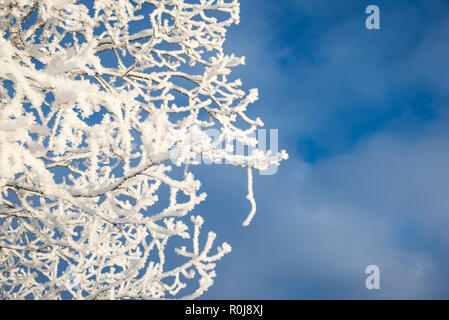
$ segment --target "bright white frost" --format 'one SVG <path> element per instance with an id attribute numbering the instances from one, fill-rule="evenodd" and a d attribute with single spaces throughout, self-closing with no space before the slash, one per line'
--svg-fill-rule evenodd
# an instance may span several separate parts
<path id="1" fill-rule="evenodd" d="M 196 298 L 213 284 L 215 262 L 232 249 L 226 242 L 213 249 L 215 234 L 209 231 L 205 244 L 201 246 L 200 233 L 203 218 L 187 214 L 206 197 L 186 164 L 200 154 L 214 160 L 222 160 L 248 169 L 248 196 L 253 210 L 243 224 L 248 225 L 255 212 L 255 202 L 252 189 L 252 169 L 264 169 L 287 158 L 285 151 L 274 155 L 257 151 L 249 155 L 235 156 L 231 147 L 217 149 L 217 144 L 233 139 L 253 148 L 257 142 L 252 134 L 264 123 L 258 118 L 253 120 L 244 115 L 248 105 L 257 99 L 257 90 L 242 91 L 240 81 L 227 79 L 232 67 L 244 64 L 244 58 L 224 54 L 222 47 L 227 27 L 240 21 L 238 0 L 150 0 L 64 1 L 0 0 L 0 193 L 0 298 L 62 298 L 64 292 L 77 299 L 162 298 Z M 173 250 L 185 260 L 175 268 L 166 261 L 170 240 L 183 238 L 187 245 Z M 169 190 L 168 206 L 157 208 L 163 186 Z M 219 139 L 213 141 L 204 131 L 209 128 L 221 130 Z M 183 174 L 176 174 L 177 166 L 182 166 Z"/>

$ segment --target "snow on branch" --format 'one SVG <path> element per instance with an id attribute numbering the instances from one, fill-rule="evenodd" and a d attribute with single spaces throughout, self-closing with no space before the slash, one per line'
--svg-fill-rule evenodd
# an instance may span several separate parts
<path id="1" fill-rule="evenodd" d="M 232 249 L 226 242 L 214 247 L 215 233 L 209 232 L 203 245 L 199 234 L 204 218 L 191 216 L 190 223 L 186 218 L 206 196 L 188 166 L 197 155 L 205 155 L 214 162 L 221 161 L 248 168 L 248 197 L 252 210 L 243 225 L 249 224 L 256 210 L 252 181 L 252 170 L 262 170 L 287 158 L 287 153 L 256 152 L 236 157 L 228 147 L 218 151 L 216 145 L 231 138 L 248 147 L 255 147 L 253 133 L 264 124 L 259 118 L 251 119 L 245 114 L 248 106 L 259 98 L 256 88 L 244 93 L 241 81 L 228 79 L 232 68 L 244 64 L 244 58 L 225 54 L 223 48 L 227 27 L 239 23 L 239 4 L 237 0 L 98 0 L 94 1 L 36 0 L 2 0 L 0 7 L 0 299 L 60 299 L 66 297 L 78 299 L 149 299 L 198 297 L 213 284 L 215 263 Z M 204 132 L 209 128 L 219 129 L 219 137 L 213 142 Z M 174 267 L 168 258 L 173 251 L 184 262 Z M 185 242 L 185 246 L 171 248 L 174 239 Z"/>

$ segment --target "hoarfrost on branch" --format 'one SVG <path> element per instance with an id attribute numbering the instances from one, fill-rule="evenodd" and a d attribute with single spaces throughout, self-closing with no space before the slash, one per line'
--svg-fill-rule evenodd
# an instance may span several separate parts
<path id="1" fill-rule="evenodd" d="M 196 298 L 213 284 L 215 263 L 232 249 L 227 242 L 214 247 L 215 233 L 209 232 L 203 247 L 199 240 L 203 217 L 188 214 L 207 196 L 200 189 L 200 184 L 189 170 L 198 154 L 215 162 L 222 161 L 248 169 L 248 198 L 253 209 L 243 225 L 249 224 L 255 212 L 255 202 L 252 189 L 252 169 L 262 170 L 287 158 L 286 153 L 255 152 L 242 156 L 233 155 L 233 147 L 225 142 L 231 139 L 250 147 L 258 144 L 253 133 L 264 124 L 260 119 L 250 119 L 245 113 L 249 104 L 257 100 L 257 90 L 243 91 L 241 81 L 228 79 L 232 67 L 244 64 L 244 58 L 225 54 L 222 47 L 228 26 L 239 23 L 239 4 L 237 0 L 126 0 L 64 1 L 0 0 L 0 162 L 0 299 L 60 299 L 64 292 L 76 299 L 117 299 Z M 185 260 L 174 268 L 166 262 L 168 243 L 171 238 L 185 239 L 186 245 L 173 250 Z M 155 212 L 163 188 L 169 189 L 169 205 Z M 209 127 L 220 131 L 219 139 L 211 139 L 206 132 Z M 175 173 L 180 165 L 182 174 Z"/>

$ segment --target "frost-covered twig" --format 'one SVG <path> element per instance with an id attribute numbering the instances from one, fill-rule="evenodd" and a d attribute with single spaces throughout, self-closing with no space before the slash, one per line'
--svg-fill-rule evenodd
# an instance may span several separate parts
<path id="1" fill-rule="evenodd" d="M 217 144 L 233 139 L 246 146 L 254 147 L 254 131 L 264 123 L 259 119 L 250 119 L 245 113 L 249 104 L 257 100 L 257 90 L 243 91 L 241 81 L 228 79 L 232 67 L 244 64 L 244 58 L 225 54 L 222 47 L 228 26 L 239 22 L 239 4 L 237 0 L 133 0 L 96 0 L 88 7 L 78 1 L 44 0 L 2 0 L 0 4 L 0 162 L 0 299 L 61 299 L 66 294 L 77 299 L 146 299 L 198 297 L 213 284 L 215 263 L 232 249 L 225 242 L 213 253 L 214 232 L 209 232 L 205 244 L 201 246 L 200 235 L 201 217 L 193 217 L 193 239 L 185 217 L 207 196 L 200 189 L 200 183 L 189 170 L 195 164 L 191 159 L 204 154 L 213 162 L 221 161 L 248 168 L 248 196 L 252 209 L 243 225 L 248 225 L 255 212 L 251 170 L 264 169 L 287 158 L 286 153 L 273 154 L 261 152 L 235 156 L 229 148 L 217 149 Z M 169 255 L 174 252 L 185 260 L 178 267 L 170 266 Z M 219 137 L 213 142 L 205 132 L 207 128 L 219 129 Z M 175 239 L 186 241 L 186 245 L 176 249 L 170 247 Z M 164 190 L 169 192 L 168 205 L 162 206 Z"/>

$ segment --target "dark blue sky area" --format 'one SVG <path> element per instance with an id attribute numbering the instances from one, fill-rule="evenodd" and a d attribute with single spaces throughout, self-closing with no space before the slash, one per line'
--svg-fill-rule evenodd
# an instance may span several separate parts
<path id="1" fill-rule="evenodd" d="M 197 212 L 205 216 L 206 227 L 218 232 L 218 240 L 230 242 L 234 251 L 218 264 L 216 283 L 202 298 L 318 299 L 323 298 L 449 298 L 449 235 L 449 192 L 447 187 L 449 175 L 449 77 L 449 1 L 421 1 L 241 0 L 241 25 L 231 27 L 225 44 L 226 52 L 246 56 L 246 65 L 235 70 L 233 74 L 241 78 L 246 89 L 259 87 L 261 99 L 250 107 L 249 114 L 260 116 L 268 129 L 279 128 L 279 146 L 289 152 L 290 159 L 283 163 L 275 176 L 255 176 L 255 195 L 259 210 L 248 229 L 240 226 L 250 208 L 245 196 L 245 176 L 239 167 L 209 166 L 195 170 L 209 196 Z M 370 291 L 365 288 L 365 267 L 371 264 L 379 265 L 381 275 L 380 290 Z M 365 8 L 373 3 L 380 8 L 380 30 L 367 30 Z"/>

